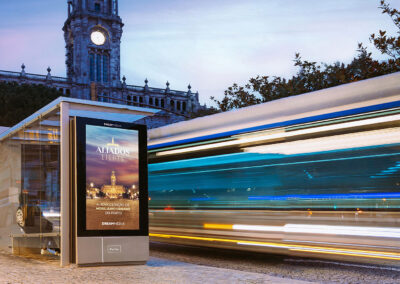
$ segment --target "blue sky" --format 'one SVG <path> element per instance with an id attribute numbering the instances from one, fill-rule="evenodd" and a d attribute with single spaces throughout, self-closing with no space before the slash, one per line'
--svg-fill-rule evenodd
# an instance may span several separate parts
<path id="1" fill-rule="evenodd" d="M 121 75 L 125 75 L 129 84 L 142 85 L 147 76 L 152 87 L 164 87 L 167 80 L 171 83 L 171 88 L 186 90 L 189 83 L 200 93 L 200 102 L 210 105 L 210 95 L 221 99 L 224 90 L 234 82 L 244 84 L 251 76 L 264 75 L 292 76 L 296 70 L 293 66 L 294 53 L 299 51 L 304 59 L 320 62 L 349 61 L 354 57 L 358 42 L 364 42 L 377 57 L 382 58 L 369 42 L 368 38 L 371 33 L 384 29 L 393 34 L 397 31 L 387 15 L 383 15 L 377 8 L 380 0 L 194 0 L 119 0 L 120 15 L 125 23 L 121 49 Z M 20 0 L 14 1 L 0 0 L 0 70 L 19 71 L 21 63 L 25 63 L 27 72 L 45 74 L 48 66 L 52 68 L 52 75 L 65 76 L 65 52 L 62 28 L 67 12 L 67 0 Z M 388 0 L 393 7 L 400 8 L 400 0 Z"/>

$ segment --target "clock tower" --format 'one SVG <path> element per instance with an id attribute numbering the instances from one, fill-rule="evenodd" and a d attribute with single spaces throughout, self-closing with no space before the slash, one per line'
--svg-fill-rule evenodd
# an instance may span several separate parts
<path id="1" fill-rule="evenodd" d="M 63 28 L 66 47 L 66 56 L 67 78 L 73 86 L 72 96 L 84 99 L 90 99 L 90 91 L 93 86 L 98 90 L 110 90 L 121 86 L 120 75 L 120 44 L 121 40 L 123 23 L 118 14 L 118 0 L 68 0 L 68 18 L 65 23 Z"/>

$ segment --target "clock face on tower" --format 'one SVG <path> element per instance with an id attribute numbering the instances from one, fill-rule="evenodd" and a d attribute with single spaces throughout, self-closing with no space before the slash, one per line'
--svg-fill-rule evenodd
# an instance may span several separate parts
<path id="1" fill-rule="evenodd" d="M 106 39 L 105 34 L 100 31 L 97 30 L 92 32 L 90 37 L 92 42 L 96 45 L 103 45 L 105 43 Z"/>

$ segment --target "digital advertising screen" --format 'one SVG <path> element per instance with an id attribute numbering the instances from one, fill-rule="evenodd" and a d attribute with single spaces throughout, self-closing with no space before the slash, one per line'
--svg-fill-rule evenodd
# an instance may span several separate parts
<path id="1" fill-rule="evenodd" d="M 138 130 L 121 129 L 90 125 L 86 125 L 86 230 L 139 230 L 139 200 L 140 190 L 138 182 L 139 176 Z"/>
<path id="2" fill-rule="evenodd" d="M 121 232 L 117 235 L 122 235 L 126 232 L 136 232 L 143 231 L 147 219 L 147 165 L 145 139 L 142 134 L 145 128 L 128 124 L 123 125 L 89 120 L 82 121 L 78 119 L 77 128 L 77 168 L 78 182 L 77 186 L 78 210 L 78 231 L 85 232 L 90 235 L 104 235 L 104 232 L 109 232 L 108 236 L 114 232 Z"/>

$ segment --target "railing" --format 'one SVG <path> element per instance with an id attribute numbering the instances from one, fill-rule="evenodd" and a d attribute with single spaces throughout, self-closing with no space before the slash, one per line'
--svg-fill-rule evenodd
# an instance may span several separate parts
<path id="1" fill-rule="evenodd" d="M 0 75 L 2 75 L 14 77 L 19 77 L 21 73 L 20 72 L 16 72 L 10 71 L 0 70 Z"/>
<path id="2" fill-rule="evenodd" d="M 26 74 L 22 77 L 28 79 L 33 79 L 46 80 L 48 76 L 44 75 L 28 73 L 24 73 Z M 17 78 L 20 78 L 22 74 L 19 72 L 10 71 L 0 70 L 0 75 Z M 68 79 L 64 77 L 52 76 L 50 77 L 52 81 L 58 81 L 67 82 L 68 80 Z"/>
<path id="3" fill-rule="evenodd" d="M 107 96 L 98 95 L 98 101 L 103 102 L 108 102 L 113 103 L 116 101 L 121 103 L 125 105 L 133 106 L 144 107 L 152 108 L 162 110 L 175 115 L 182 116 L 186 118 L 190 118 L 190 116 L 186 112 L 181 112 L 169 109 L 164 107 L 147 104 L 143 102 L 137 102 L 131 101 L 124 99 L 115 98 Z"/>
<path id="4" fill-rule="evenodd" d="M 187 92 L 175 90 L 169 90 L 168 92 L 164 92 L 166 91 L 165 89 L 150 87 L 148 87 L 149 92 L 160 93 L 165 94 L 176 95 L 184 97 L 187 97 Z M 141 86 L 130 85 L 126 85 L 126 88 L 129 92 L 129 90 L 145 92 L 145 87 Z"/>
<path id="5" fill-rule="evenodd" d="M 187 97 L 187 92 L 175 90 L 171 90 L 166 93 L 165 89 L 150 87 L 148 87 L 149 92 L 157 93 L 161 94 L 168 94 L 176 96 Z M 29 73 L 25 73 L 25 74 L 22 78 L 29 79 L 46 81 L 47 80 L 47 76 L 45 75 Z M 21 72 L 10 71 L 0 70 L 0 75 L 16 78 L 21 78 L 21 73 Z M 126 88 L 129 91 L 139 91 L 143 93 L 145 93 L 145 88 L 141 86 L 131 85 L 127 85 Z M 61 82 L 66 83 L 68 82 L 68 78 L 56 76 L 51 76 L 51 81 Z M 79 85 L 87 85 L 85 84 L 76 84 Z M 119 89 L 121 88 L 116 88 Z"/>

